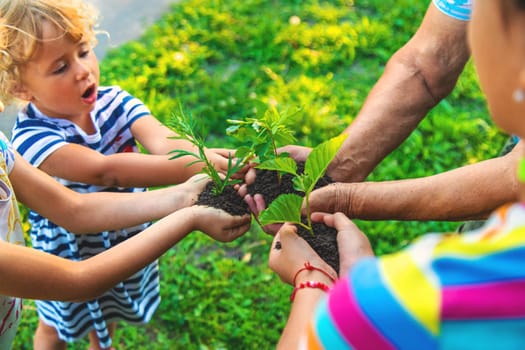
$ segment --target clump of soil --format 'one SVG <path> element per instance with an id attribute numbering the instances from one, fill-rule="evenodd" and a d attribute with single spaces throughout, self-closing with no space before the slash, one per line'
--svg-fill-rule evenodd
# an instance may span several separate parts
<path id="1" fill-rule="evenodd" d="M 337 272 L 339 271 L 339 257 L 336 237 L 338 232 L 333 228 L 327 226 L 321 223 L 312 223 L 314 235 L 303 227 L 298 226 L 298 235 L 302 237 L 317 253 L 317 254 Z M 294 190 L 292 181 L 293 176 L 289 174 L 283 174 L 279 182 L 277 171 L 273 171 L 257 169 L 255 182 L 248 186 L 248 192 L 253 195 L 257 193 L 262 195 L 267 206 L 281 194 L 294 193 L 304 197 L 304 193 Z M 327 185 L 333 182 L 330 177 L 324 175 L 314 187 L 317 188 Z M 298 173 L 302 172 L 304 168 L 304 163 L 298 163 Z"/>
<path id="2" fill-rule="evenodd" d="M 212 191 L 213 185 L 212 181 L 206 185 L 205 189 L 199 196 L 196 204 L 202 205 L 206 205 L 212 207 L 221 209 L 232 215 L 239 215 L 252 214 L 248 206 L 237 192 L 232 186 L 227 186 L 224 190 L 220 195 L 214 195 Z"/>
<path id="3" fill-rule="evenodd" d="M 314 234 L 299 225 L 297 228 L 298 235 L 302 237 L 317 253 L 317 254 L 337 272 L 339 271 L 339 256 L 336 238 L 337 234 L 336 230 L 321 223 L 312 223 Z M 304 197 L 304 193 L 298 191 L 293 188 L 292 175 L 284 173 L 279 181 L 277 172 L 257 169 L 255 182 L 248 186 L 248 192 L 253 195 L 256 193 L 262 195 L 267 206 L 281 194 L 294 193 Z M 248 206 L 235 190 L 232 186 L 228 186 L 221 195 L 217 196 L 212 193 L 212 184 L 210 183 L 200 195 L 197 204 L 207 205 L 224 210 L 232 215 L 243 215 L 251 212 Z M 333 182 L 327 175 L 317 183 L 315 189 L 329 184 Z M 301 173 L 304 167 L 304 163 L 298 163 L 298 172 Z"/>

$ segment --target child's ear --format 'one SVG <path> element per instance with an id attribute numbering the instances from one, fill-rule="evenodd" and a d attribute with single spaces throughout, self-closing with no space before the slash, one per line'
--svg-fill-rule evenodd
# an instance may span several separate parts
<path id="1" fill-rule="evenodd" d="M 29 102 L 33 99 L 33 96 L 27 88 L 25 88 L 22 84 L 18 84 L 12 88 L 12 95 L 21 100 Z"/>

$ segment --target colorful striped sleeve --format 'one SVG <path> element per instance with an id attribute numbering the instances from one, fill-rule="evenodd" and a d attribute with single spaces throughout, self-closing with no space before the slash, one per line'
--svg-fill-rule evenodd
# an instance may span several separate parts
<path id="1" fill-rule="evenodd" d="M 423 349 L 471 348 L 479 344 L 493 348 L 500 348 L 503 341 L 510 349 L 525 341 L 525 239 L 525 209 L 523 205 L 517 204 L 499 209 L 482 229 L 466 234 L 433 234 L 425 236 L 406 249 L 398 253 L 359 262 L 347 277 L 339 280 L 325 302 L 319 306 L 307 332 L 308 349 Z"/>

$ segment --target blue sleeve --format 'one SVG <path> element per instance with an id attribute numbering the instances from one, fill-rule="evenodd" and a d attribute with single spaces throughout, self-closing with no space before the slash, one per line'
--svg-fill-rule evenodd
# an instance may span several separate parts
<path id="1" fill-rule="evenodd" d="M 464 21 L 468 21 L 471 16 L 472 4 L 473 0 L 433 0 L 433 3 L 440 11 L 453 18 Z"/>
<path id="2" fill-rule="evenodd" d="M 1 132 L 0 133 L 0 152 L 6 163 L 8 173 L 10 173 L 14 165 L 15 159 L 15 155 L 14 150 L 11 144 L 5 135 Z"/>

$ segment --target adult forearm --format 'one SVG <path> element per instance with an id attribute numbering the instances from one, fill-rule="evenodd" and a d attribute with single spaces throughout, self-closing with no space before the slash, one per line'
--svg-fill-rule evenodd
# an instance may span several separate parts
<path id="1" fill-rule="evenodd" d="M 486 218 L 489 213 L 502 204 L 516 200 L 518 188 L 514 175 L 515 169 L 513 157 L 510 155 L 506 157 L 496 158 L 429 177 L 381 182 L 369 182 L 333 185 L 318 193 L 313 192 L 310 201 L 313 210 L 334 212 L 340 210 L 352 218 L 371 220 L 441 220 L 450 221 Z"/>
<path id="2" fill-rule="evenodd" d="M 430 5 L 421 25 L 413 37 L 393 55 L 386 66 L 385 71 L 368 96 L 361 110 L 351 125 L 344 131 L 350 135 L 327 172 L 337 181 L 346 182 L 363 181 L 378 163 L 407 137 L 431 108 L 451 92 L 469 57 L 469 51 L 466 39 L 466 22 L 452 19 Z"/>
<path id="3" fill-rule="evenodd" d="M 417 126 L 420 121 L 435 104 L 435 100 L 426 87 L 423 77 L 402 62 L 393 59 L 387 66 L 383 75 L 371 91 L 357 117 L 344 132 L 349 135 L 328 169 L 328 173 L 335 181 L 344 182 L 363 181 L 382 159 L 400 145 Z"/>

